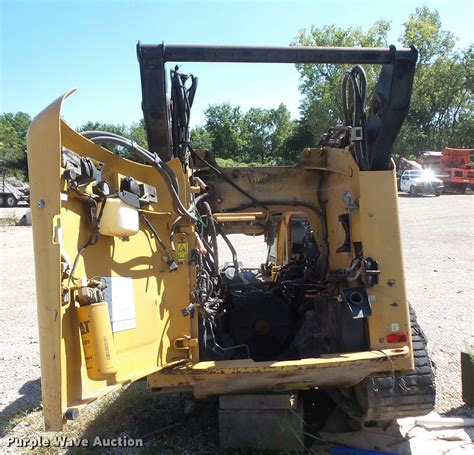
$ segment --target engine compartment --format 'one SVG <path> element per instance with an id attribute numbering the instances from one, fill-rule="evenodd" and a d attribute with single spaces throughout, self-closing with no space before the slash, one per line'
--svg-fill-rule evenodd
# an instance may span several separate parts
<path id="1" fill-rule="evenodd" d="M 367 328 L 364 318 L 354 319 L 351 308 L 337 291 L 338 285 L 322 277 L 319 262 L 321 253 L 314 237 L 311 225 L 303 214 L 274 214 L 268 222 L 269 226 L 265 238 L 268 249 L 266 261 L 258 268 L 251 269 L 243 267 L 228 237 L 221 231 L 228 246 L 233 249 L 233 262 L 224 264 L 219 270 L 219 275 L 214 274 L 216 264 L 204 259 L 198 266 L 198 307 L 200 346 L 200 360 L 218 360 L 251 359 L 255 361 L 290 360 L 319 357 L 323 354 L 361 351 L 368 348 Z M 277 267 L 275 254 L 276 234 L 281 229 L 280 225 L 285 217 L 289 222 L 288 238 L 289 262 Z M 215 239 L 209 240 L 209 232 L 215 231 L 210 225 L 213 221 L 208 219 L 208 230 L 203 229 L 202 235 L 210 257 L 216 257 L 212 245 L 218 244 Z M 194 314 L 193 305 L 184 312 Z"/>

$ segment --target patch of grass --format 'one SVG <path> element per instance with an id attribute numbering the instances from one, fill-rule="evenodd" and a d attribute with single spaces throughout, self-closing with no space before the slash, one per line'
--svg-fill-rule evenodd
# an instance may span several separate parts
<path id="1" fill-rule="evenodd" d="M 68 422 L 62 432 L 44 432 L 42 412 L 34 409 L 16 414 L 10 421 L 6 436 L 13 436 L 24 439 L 37 439 L 42 438 L 51 441 L 51 447 L 25 448 L 17 448 L 18 452 L 40 455 L 50 455 L 59 453 L 78 454 L 127 453 L 152 454 L 156 453 L 205 454 L 222 453 L 228 455 L 262 455 L 278 453 L 270 450 L 242 449 L 219 450 L 218 397 L 197 401 L 190 392 L 160 394 L 149 390 L 145 381 L 138 381 L 99 399 L 84 408 L 76 421 Z M 96 437 L 103 439 L 143 439 L 143 448 L 130 448 L 96 447 L 92 446 Z M 87 439 L 90 447 L 72 447 L 59 449 L 57 445 L 58 437 L 73 439 Z M 317 432 L 304 433 L 305 441 L 301 440 L 302 450 L 308 437 L 313 442 L 319 440 Z M 285 424 L 282 430 L 292 432 Z"/>
<path id="2" fill-rule="evenodd" d="M 275 163 L 270 161 L 262 163 L 263 162 L 248 162 L 236 161 L 230 158 L 228 159 L 221 158 L 217 157 L 216 160 L 219 166 L 224 167 L 262 167 L 271 166 L 275 165 Z"/>
<path id="3" fill-rule="evenodd" d="M 63 449 L 72 454 L 93 453 L 114 453 L 114 448 L 91 447 L 96 437 L 110 439 L 120 438 L 143 439 L 143 447 L 139 449 L 120 449 L 122 453 L 168 453 L 217 453 L 218 446 L 217 399 L 195 400 L 191 393 L 178 393 L 158 394 L 149 390 L 145 381 L 139 381 L 99 399 L 83 409 L 78 419 L 66 424 L 62 432 L 45 432 L 43 426 L 43 417 L 41 412 L 36 412 L 26 415 L 19 415 L 13 419 L 7 435 L 23 438 L 41 438 L 50 440 L 53 447 L 44 447 L 28 449 L 28 453 L 49 455 L 58 453 L 57 437 L 67 437 L 71 439 L 88 439 L 90 447 L 85 448 L 71 448 Z"/>
<path id="4" fill-rule="evenodd" d="M 7 422 L 5 424 L 5 433 L 7 433 L 13 429 L 14 427 L 23 422 L 27 419 L 30 414 L 41 409 L 37 405 L 32 405 L 31 407 L 22 409 L 10 417 L 9 417 Z"/>
<path id="5" fill-rule="evenodd" d="M 0 220 L 0 223 L 5 226 L 14 226 L 18 223 L 19 219 L 19 218 L 14 210 L 9 210 L 3 213 L 2 212 L 2 216 Z"/>

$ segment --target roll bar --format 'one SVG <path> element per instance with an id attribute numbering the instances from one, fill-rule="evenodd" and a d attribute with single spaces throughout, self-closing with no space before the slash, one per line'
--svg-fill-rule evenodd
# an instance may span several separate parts
<path id="1" fill-rule="evenodd" d="M 408 112 L 418 52 L 415 47 L 398 49 L 393 46 L 386 48 L 301 47 L 297 46 L 276 47 L 189 45 L 142 44 L 138 42 L 137 47 L 137 55 L 140 66 L 142 93 L 142 106 L 149 149 L 159 154 L 162 159 L 168 160 L 172 158 L 172 146 L 169 104 L 168 100 L 165 67 L 165 62 L 209 62 L 232 63 L 279 63 L 302 64 L 373 64 L 382 65 L 380 77 L 376 86 L 374 99 L 367 122 L 367 135 L 369 139 L 369 148 L 376 150 L 373 168 L 384 169 L 389 167 L 393 143 Z"/>

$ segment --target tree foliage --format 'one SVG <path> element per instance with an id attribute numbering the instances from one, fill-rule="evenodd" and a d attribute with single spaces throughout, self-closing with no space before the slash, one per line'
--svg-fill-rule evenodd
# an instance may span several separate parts
<path id="1" fill-rule="evenodd" d="M 205 112 L 206 124 L 202 127 L 194 128 L 191 133 L 191 142 L 195 148 L 205 148 L 213 151 L 215 156 L 223 160 L 248 163 L 258 162 L 261 164 L 281 162 L 287 158 L 288 152 L 288 142 L 295 125 L 287 108 L 284 104 L 280 104 L 278 108 L 274 109 L 251 108 L 246 112 L 242 112 L 239 106 L 232 106 L 228 103 L 209 105 Z"/>
<path id="2" fill-rule="evenodd" d="M 212 138 L 209 132 L 203 127 L 197 126 L 191 130 L 190 139 L 191 143 L 194 148 L 198 149 L 211 150 L 212 148 Z"/>
<path id="3" fill-rule="evenodd" d="M 401 156 L 411 154 L 416 156 L 425 150 L 439 150 L 446 146 L 453 147 L 472 147 L 474 143 L 473 86 L 473 47 L 463 50 L 455 50 L 456 39 L 452 33 L 443 29 L 439 13 L 426 7 L 417 8 L 404 24 L 405 30 L 399 41 L 406 46 L 414 44 L 419 50 L 420 55 L 417 67 L 410 111 L 397 141 L 396 153 Z"/>
<path id="4" fill-rule="evenodd" d="M 19 112 L 15 114 L 11 113 L 5 113 L 0 116 L 0 166 L 7 168 L 9 172 L 20 178 L 27 178 L 28 172 L 27 166 L 26 143 L 27 132 L 32 119 L 27 113 Z"/>
<path id="5" fill-rule="evenodd" d="M 427 150 L 439 150 L 446 146 L 453 147 L 474 147 L 473 92 L 473 49 L 455 50 L 456 39 L 453 33 L 443 29 L 439 13 L 424 6 L 415 10 L 404 24 L 404 32 L 399 40 L 402 46 L 415 45 L 419 51 L 419 61 L 417 67 L 410 110 L 406 121 L 400 133 L 394 149 L 395 156 L 416 156 Z M 342 104 L 339 85 L 343 75 L 350 67 L 343 65 L 297 65 L 301 82 L 300 89 L 304 97 L 301 107 L 301 118 L 299 143 L 309 146 L 317 143 L 321 135 L 329 127 L 342 121 Z M 379 19 L 366 33 L 358 27 L 344 29 L 334 26 L 301 30 L 293 44 L 309 46 L 364 46 L 375 47 L 387 45 L 387 34 L 390 29 L 390 23 Z M 380 70 L 375 66 L 366 66 L 368 86 L 368 102 Z"/>

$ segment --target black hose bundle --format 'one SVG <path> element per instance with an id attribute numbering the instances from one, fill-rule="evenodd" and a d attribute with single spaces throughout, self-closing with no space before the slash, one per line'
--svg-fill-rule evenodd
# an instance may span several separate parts
<path id="1" fill-rule="evenodd" d="M 171 110 L 172 132 L 172 141 L 173 155 L 179 158 L 184 167 L 188 166 L 189 152 L 188 148 L 190 135 L 189 125 L 190 119 L 191 109 L 196 91 L 198 79 L 191 74 L 184 74 L 180 73 L 177 65 L 174 70 L 171 70 Z M 186 88 L 186 82 L 191 78 L 191 84 L 189 88 Z"/>
<path id="2" fill-rule="evenodd" d="M 344 120 L 344 126 L 351 127 L 351 139 L 354 143 L 354 151 L 355 157 L 360 169 L 364 171 L 370 169 L 372 161 L 368 155 L 368 147 L 366 135 L 366 121 L 365 110 L 366 88 L 367 83 L 365 72 L 361 66 L 356 66 L 351 71 L 346 73 L 342 79 L 341 90 Z"/>

